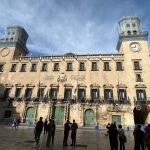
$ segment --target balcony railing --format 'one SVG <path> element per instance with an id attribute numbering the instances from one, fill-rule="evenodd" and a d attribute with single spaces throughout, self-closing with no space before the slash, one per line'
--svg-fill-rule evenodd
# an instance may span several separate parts
<path id="1" fill-rule="evenodd" d="M 134 103 L 135 105 L 142 104 L 150 104 L 150 97 L 148 97 L 144 99 L 138 99 L 134 97 Z"/>

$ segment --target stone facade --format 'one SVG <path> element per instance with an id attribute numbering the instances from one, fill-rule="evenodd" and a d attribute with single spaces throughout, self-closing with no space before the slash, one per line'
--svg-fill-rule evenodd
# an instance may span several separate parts
<path id="1" fill-rule="evenodd" d="M 93 126 L 97 123 L 104 126 L 109 122 L 115 121 L 119 124 L 126 126 L 136 123 L 148 123 L 150 120 L 149 112 L 150 82 L 150 62 L 147 36 L 148 38 L 148 32 L 143 32 L 140 28 L 140 20 L 136 17 L 125 17 L 120 20 L 119 25 L 119 38 L 117 46 L 118 53 L 114 54 L 99 54 L 77 55 L 72 53 L 68 53 L 63 55 L 51 56 L 28 56 L 28 51 L 26 47 L 26 43 L 28 35 L 22 27 L 11 27 L 7 28 L 6 37 L 0 40 L 0 95 L 1 99 L 0 104 L 0 120 L 3 121 L 9 120 L 14 118 L 18 118 L 25 122 L 37 120 L 41 115 L 44 119 L 54 118 L 57 124 L 62 125 L 66 119 L 74 120 L 81 126 Z"/>

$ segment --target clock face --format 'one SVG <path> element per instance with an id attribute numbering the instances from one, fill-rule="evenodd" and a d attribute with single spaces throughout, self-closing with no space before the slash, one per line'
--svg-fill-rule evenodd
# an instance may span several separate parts
<path id="1" fill-rule="evenodd" d="M 6 47 L 7 48 L 3 48 L 0 53 L 2 57 L 3 57 L 7 56 L 10 52 L 10 50 Z"/>
<path id="2" fill-rule="evenodd" d="M 131 42 L 130 47 L 134 52 L 135 50 L 135 52 L 140 50 L 140 46 L 139 43 L 132 43 Z"/>

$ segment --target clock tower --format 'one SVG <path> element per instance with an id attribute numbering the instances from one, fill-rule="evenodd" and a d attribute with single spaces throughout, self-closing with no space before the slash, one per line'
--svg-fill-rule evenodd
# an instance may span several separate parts
<path id="1" fill-rule="evenodd" d="M 117 49 L 119 53 L 127 53 L 125 54 L 132 52 L 138 52 L 142 50 L 144 48 L 145 53 L 146 51 L 148 52 L 147 40 L 148 38 L 148 32 L 145 31 L 143 32 L 140 26 L 140 19 L 137 17 L 124 17 L 119 21 L 118 25 L 119 39 L 117 45 Z"/>

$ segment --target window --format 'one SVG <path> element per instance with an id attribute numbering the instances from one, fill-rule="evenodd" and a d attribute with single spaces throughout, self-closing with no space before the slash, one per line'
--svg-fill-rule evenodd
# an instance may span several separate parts
<path id="1" fill-rule="evenodd" d="M 99 97 L 99 90 L 97 89 L 91 89 L 91 97 L 92 101 L 95 100 L 97 100 Z"/>
<path id="2" fill-rule="evenodd" d="M 119 89 L 118 92 L 118 100 L 123 101 L 127 100 L 126 90 L 124 89 Z"/>
<path id="3" fill-rule="evenodd" d="M 104 89 L 104 99 L 107 100 L 112 100 L 113 98 L 113 93 L 112 89 Z"/>
<path id="4" fill-rule="evenodd" d="M 4 97 L 7 98 L 9 97 L 11 90 L 11 88 L 6 88 L 4 92 Z"/>
<path id="5" fill-rule="evenodd" d="M 26 64 L 23 64 L 22 63 L 20 72 L 26 72 Z"/>
<path id="6" fill-rule="evenodd" d="M 42 88 L 39 88 L 38 90 L 37 97 L 42 98 L 44 98 L 44 90 L 46 89 Z"/>
<path id="7" fill-rule="evenodd" d="M 80 102 L 84 102 L 85 100 L 85 89 L 78 89 L 78 99 Z"/>
<path id="8" fill-rule="evenodd" d="M 116 70 L 118 71 L 122 71 L 123 70 L 122 63 L 123 62 L 116 62 Z"/>
<path id="9" fill-rule="evenodd" d="M 12 111 L 8 110 L 6 110 L 4 114 L 4 118 L 10 118 L 12 113 Z"/>
<path id="10" fill-rule="evenodd" d="M 92 71 L 98 71 L 97 64 L 97 62 L 92 62 Z"/>
<path id="11" fill-rule="evenodd" d="M 136 89 L 137 100 L 140 100 L 138 101 L 142 100 L 146 100 L 146 93 L 144 89 L 138 89 L 137 91 Z"/>
<path id="12" fill-rule="evenodd" d="M 43 62 L 41 71 L 47 71 L 47 63 L 44 63 Z"/>
<path id="13" fill-rule="evenodd" d="M 79 65 L 79 71 L 85 71 L 85 63 L 84 62 L 80 62 Z"/>
<path id="14" fill-rule="evenodd" d="M 35 72 L 36 70 L 36 64 L 32 64 L 31 68 L 31 72 Z"/>
<path id="15" fill-rule="evenodd" d="M 21 95 L 21 88 L 16 88 L 15 97 L 19 98 Z"/>
<path id="16" fill-rule="evenodd" d="M 65 89 L 64 95 L 64 99 L 67 100 L 71 99 L 72 95 L 72 89 Z"/>
<path id="17" fill-rule="evenodd" d="M 67 71 L 72 71 L 72 63 L 67 63 Z"/>
<path id="18" fill-rule="evenodd" d="M 128 35 L 131 35 L 131 31 L 127 31 Z"/>
<path id="19" fill-rule="evenodd" d="M 110 71 L 110 69 L 109 62 L 104 62 L 104 71 Z"/>
<path id="20" fill-rule="evenodd" d="M 136 74 L 136 82 L 143 82 L 143 79 L 141 78 L 141 74 Z"/>
<path id="21" fill-rule="evenodd" d="M 133 32 L 134 35 L 137 35 L 137 31 L 135 29 Z"/>
<path id="22" fill-rule="evenodd" d="M 54 63 L 54 71 L 59 71 L 59 63 Z"/>
<path id="23" fill-rule="evenodd" d="M 26 88 L 25 93 L 25 97 L 27 98 L 31 98 L 32 94 L 32 88 Z"/>
<path id="24" fill-rule="evenodd" d="M 51 88 L 50 93 L 50 98 L 53 99 L 57 99 L 57 89 L 55 88 Z"/>
<path id="25" fill-rule="evenodd" d="M 134 23 L 131 25 L 134 27 L 136 27 L 136 24 Z"/>
<path id="26" fill-rule="evenodd" d="M 0 64 L 0 72 L 3 72 L 4 66 L 4 64 Z"/>
<path id="27" fill-rule="evenodd" d="M 12 64 L 10 72 L 15 72 L 16 70 L 16 64 Z"/>
<path id="28" fill-rule="evenodd" d="M 135 61 L 134 64 L 134 70 L 141 70 L 140 64 L 139 61 Z"/>
<path id="29" fill-rule="evenodd" d="M 125 25 L 128 27 L 130 27 L 130 24 Z"/>

